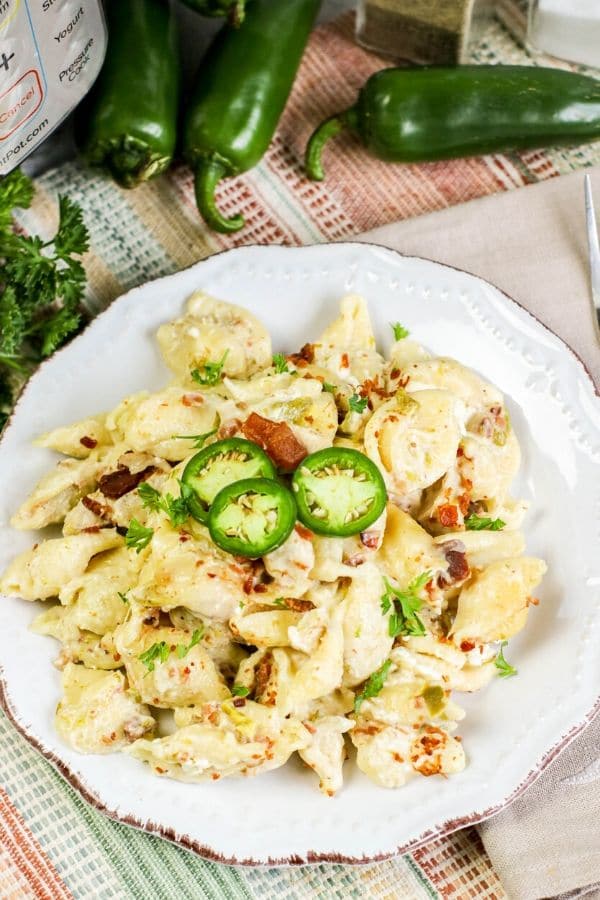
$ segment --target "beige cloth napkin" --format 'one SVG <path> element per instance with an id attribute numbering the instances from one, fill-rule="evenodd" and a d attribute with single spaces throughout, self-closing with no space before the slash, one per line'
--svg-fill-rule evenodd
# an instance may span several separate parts
<path id="1" fill-rule="evenodd" d="M 591 302 L 584 211 L 583 174 L 579 172 L 504 194 L 487 197 L 453 208 L 376 229 L 358 238 L 457 266 L 485 278 L 513 297 L 565 340 L 576 351 L 600 386 L 600 344 Z M 479 827 L 482 839 L 511 899 L 528 900 L 566 894 L 570 896 L 600 897 L 600 716 L 545 771 L 536 783 L 507 809 Z M 600 215 L 600 169 L 589 169 Z"/>

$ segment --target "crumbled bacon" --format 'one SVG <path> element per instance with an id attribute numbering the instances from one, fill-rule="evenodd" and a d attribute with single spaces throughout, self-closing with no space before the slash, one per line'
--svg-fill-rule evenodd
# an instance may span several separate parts
<path id="1" fill-rule="evenodd" d="M 306 612 L 315 609 L 315 605 L 312 601 L 294 598 L 284 598 L 284 603 L 286 608 L 297 612 Z"/>
<path id="2" fill-rule="evenodd" d="M 236 697 L 233 701 L 233 706 L 237 708 L 244 707 L 246 703 L 246 700 L 242 697 Z"/>
<path id="3" fill-rule="evenodd" d="M 110 499 L 117 499 L 135 489 L 139 483 L 147 478 L 157 470 L 154 466 L 149 466 L 138 472 L 133 473 L 125 466 L 121 464 L 115 471 L 106 474 L 100 477 L 98 484 L 99 489 L 102 494 Z"/>
<path id="4" fill-rule="evenodd" d="M 307 540 L 312 540 L 314 536 L 310 530 L 300 523 L 295 524 L 295 531 L 302 539 Z"/>
<path id="5" fill-rule="evenodd" d="M 455 505 L 449 504 L 443 504 L 438 509 L 438 517 L 441 525 L 445 527 L 452 527 L 458 525 L 458 509 Z"/>
<path id="6" fill-rule="evenodd" d="M 204 398 L 202 394 L 197 392 L 193 392 L 191 393 L 187 393 L 182 396 L 181 401 L 184 406 L 189 407 L 202 405 L 204 402 Z"/>
<path id="7" fill-rule="evenodd" d="M 273 664 L 273 658 L 271 653 L 269 651 L 260 662 L 255 671 L 255 695 L 258 697 L 264 693 L 270 678 Z"/>
<path id="8" fill-rule="evenodd" d="M 291 354 L 286 358 L 295 365 L 301 367 L 314 362 L 314 344 L 306 343 L 298 353 Z"/>
<path id="9" fill-rule="evenodd" d="M 84 507 L 100 518 L 110 517 L 111 512 L 111 508 L 101 503 L 90 496 L 84 496 L 81 501 Z"/>
<path id="10" fill-rule="evenodd" d="M 366 531 L 360 533 L 360 539 L 362 544 L 369 549 L 376 549 L 378 545 L 381 535 L 381 533 L 376 531 Z"/>
<path id="11" fill-rule="evenodd" d="M 448 564 L 447 575 L 451 583 L 463 581 L 470 576 L 470 569 L 466 554 L 466 549 L 464 544 L 459 540 L 452 540 L 442 544 L 441 548 Z"/>
<path id="12" fill-rule="evenodd" d="M 240 429 L 242 424 L 240 420 L 235 418 L 222 423 L 218 430 L 217 435 L 218 439 L 225 439 L 233 437 Z"/>
<path id="13" fill-rule="evenodd" d="M 466 640 L 463 640 L 460 645 L 461 651 L 465 652 L 469 652 L 473 650 L 476 646 L 474 642 Z"/>
<path id="14" fill-rule="evenodd" d="M 88 449 L 94 449 L 97 445 L 97 440 L 89 436 L 85 435 L 79 440 L 81 445 Z"/>
<path id="15" fill-rule="evenodd" d="M 252 412 L 247 420 L 242 423 L 242 431 L 247 438 L 261 446 L 277 466 L 284 471 L 293 471 L 307 454 L 305 446 L 298 440 L 289 426 L 283 422 L 275 422 Z"/>

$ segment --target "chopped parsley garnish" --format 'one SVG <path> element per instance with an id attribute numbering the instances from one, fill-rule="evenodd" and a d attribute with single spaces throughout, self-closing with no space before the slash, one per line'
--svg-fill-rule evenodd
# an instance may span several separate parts
<path id="1" fill-rule="evenodd" d="M 508 645 L 508 641 L 502 641 L 500 648 L 495 660 L 495 665 L 499 672 L 500 677 L 509 677 L 517 675 L 517 669 L 507 662 L 503 653 L 504 647 Z"/>
<path id="2" fill-rule="evenodd" d="M 204 624 L 198 629 L 194 630 L 189 645 L 181 644 L 177 644 L 177 657 L 180 659 L 184 658 L 191 649 L 199 643 L 204 633 Z"/>
<path id="3" fill-rule="evenodd" d="M 244 697 L 248 696 L 249 692 L 248 688 L 240 684 L 234 684 L 232 687 L 231 692 L 233 696 Z"/>
<path id="4" fill-rule="evenodd" d="M 278 597 L 280 598 L 276 598 L 273 602 L 275 606 L 282 607 L 287 607 L 286 600 L 282 597 Z"/>
<path id="5" fill-rule="evenodd" d="M 118 595 L 121 600 L 124 604 L 129 604 L 130 600 L 127 596 L 128 591 L 124 592 L 117 591 Z"/>
<path id="6" fill-rule="evenodd" d="M 146 482 L 143 482 L 138 488 L 138 493 L 142 501 L 144 507 L 154 511 L 162 510 L 169 518 L 173 527 L 178 527 L 185 523 L 189 516 L 189 512 L 186 499 L 182 490 L 182 496 L 176 498 L 169 494 L 162 496 L 159 491 Z"/>
<path id="7" fill-rule="evenodd" d="M 135 518 L 133 518 L 125 535 L 125 543 L 128 548 L 135 549 L 138 554 L 148 545 L 154 533 L 154 529 L 145 527 Z"/>
<path id="8" fill-rule="evenodd" d="M 392 660 L 387 660 L 380 668 L 371 674 L 364 686 L 362 691 L 355 696 L 354 703 L 354 712 L 358 713 L 363 702 L 368 699 L 378 696 L 382 689 L 390 668 L 392 664 Z"/>
<path id="9" fill-rule="evenodd" d="M 153 672 L 155 668 L 155 664 L 158 660 L 161 664 L 167 661 L 170 653 L 169 647 L 164 640 L 153 644 L 146 650 L 137 657 L 142 662 L 149 672 Z"/>
<path id="10" fill-rule="evenodd" d="M 332 384 L 324 381 L 322 385 L 323 391 L 330 393 L 334 393 L 336 389 L 335 385 Z"/>
<path id="11" fill-rule="evenodd" d="M 201 366 L 192 370 L 191 375 L 192 379 L 197 383 L 203 386 L 213 386 L 219 383 L 222 378 L 222 371 L 229 351 L 227 349 L 219 362 L 207 362 Z"/>
<path id="12" fill-rule="evenodd" d="M 290 371 L 288 366 L 286 357 L 283 354 L 279 353 L 273 356 L 272 362 L 274 367 L 277 374 L 286 373 Z"/>
<path id="13" fill-rule="evenodd" d="M 389 620 L 389 633 L 393 638 L 401 635 L 422 636 L 426 633 L 423 623 L 417 613 L 423 604 L 419 594 L 432 577 L 429 571 L 423 573 L 412 581 L 404 591 L 398 589 L 391 585 L 388 579 L 384 578 L 386 590 L 381 599 L 381 610 L 384 615 L 392 610 Z"/>
<path id="14" fill-rule="evenodd" d="M 81 303 L 86 281 L 85 271 L 79 257 L 88 250 L 89 242 L 80 207 L 66 196 L 59 196 L 59 225 L 55 236 L 45 241 L 40 236 L 18 233 L 13 226 L 13 210 L 29 208 L 34 194 L 33 182 L 18 169 L 0 178 L 0 264 L 2 272 L 0 279 L 0 429 L 6 420 L 21 385 L 42 359 L 49 356 L 79 329 L 82 319 Z"/>
<path id="15" fill-rule="evenodd" d="M 394 337 L 396 341 L 403 339 L 409 336 L 410 332 L 401 323 L 398 322 L 394 323 L 389 323 L 393 331 Z"/>
<path id="16" fill-rule="evenodd" d="M 349 410 L 353 412 L 359 413 L 363 413 L 367 406 L 368 401 L 366 397 L 361 397 L 357 394 L 353 394 L 348 400 Z"/>
<path id="17" fill-rule="evenodd" d="M 464 520 L 465 527 L 469 530 L 479 531 L 483 530 L 500 531 L 505 527 L 506 523 L 500 518 L 482 517 L 475 514 L 469 514 Z"/>
<path id="18" fill-rule="evenodd" d="M 203 434 L 191 435 L 172 435 L 172 439 L 183 439 L 193 441 L 193 447 L 197 449 L 201 449 L 209 438 L 218 432 L 218 424 L 215 428 Z"/>

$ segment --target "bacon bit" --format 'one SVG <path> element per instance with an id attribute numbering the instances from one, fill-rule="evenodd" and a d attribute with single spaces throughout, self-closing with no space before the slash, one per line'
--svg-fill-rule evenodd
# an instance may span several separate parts
<path id="1" fill-rule="evenodd" d="M 224 439 L 234 436 L 240 429 L 242 424 L 241 420 L 235 418 L 222 423 L 217 432 L 217 438 Z"/>
<path id="2" fill-rule="evenodd" d="M 181 532 L 179 536 L 179 541 L 183 543 L 187 542 L 190 538 L 191 536 L 186 532 Z"/>
<path id="3" fill-rule="evenodd" d="M 467 493 L 462 493 L 457 499 L 459 508 L 463 516 L 467 515 L 470 503 L 470 495 Z M 466 483 L 462 482 L 466 488 L 468 482 L 469 487 L 472 487 L 472 483 L 468 479 L 464 479 Z"/>
<path id="4" fill-rule="evenodd" d="M 393 751 L 392 756 L 395 761 L 399 763 L 404 763 L 404 758 L 398 753 Z"/>
<path id="5" fill-rule="evenodd" d="M 110 499 L 117 499 L 135 489 L 141 481 L 145 480 L 157 470 L 154 466 L 148 466 L 140 472 L 132 473 L 126 466 L 120 465 L 118 469 L 114 471 L 101 476 L 98 482 L 98 486 L 101 493 Z"/>
<path id="6" fill-rule="evenodd" d="M 393 393 L 388 392 L 379 382 L 379 376 L 375 376 L 375 378 L 366 379 L 359 388 L 359 393 L 362 397 L 366 397 L 373 393 L 383 398 L 393 396 Z"/>
<path id="7" fill-rule="evenodd" d="M 97 533 L 101 530 L 99 525 L 93 525 L 87 527 L 83 529 L 83 533 Z"/>
<path id="8" fill-rule="evenodd" d="M 214 780 L 219 780 L 221 776 L 219 773 L 212 773 L 211 775 L 211 779 Z"/>
<path id="9" fill-rule="evenodd" d="M 121 657 L 121 655 L 117 652 L 116 651 L 113 655 L 113 658 L 116 662 L 120 661 Z"/>
<path id="10" fill-rule="evenodd" d="M 111 511 L 110 507 L 102 504 L 98 501 L 89 496 L 84 496 L 81 501 L 84 507 L 99 517 L 102 518 L 110 517 Z"/>
<path id="11" fill-rule="evenodd" d="M 160 623 L 160 615 L 161 611 L 160 608 L 150 608 L 146 614 L 143 619 L 143 624 L 149 625 L 153 627 L 158 627 Z"/>
<path id="12" fill-rule="evenodd" d="M 213 579 L 217 577 L 217 574 L 215 573 L 207 573 L 207 577 Z"/>
<path id="13" fill-rule="evenodd" d="M 438 507 L 438 517 L 441 525 L 445 527 L 452 527 L 458 524 L 458 510 L 455 505 L 445 504 Z"/>
<path id="14" fill-rule="evenodd" d="M 258 594 L 264 593 L 267 591 L 268 587 L 267 585 L 262 583 L 259 583 L 255 585 L 253 589 L 255 593 L 260 593 Z"/>
<path id="15" fill-rule="evenodd" d="M 408 386 L 410 379 L 410 375 L 404 375 L 406 376 L 402 377 L 398 383 L 398 387 L 404 389 Z"/>
<path id="16" fill-rule="evenodd" d="M 269 652 L 263 658 L 255 670 L 255 694 L 257 697 L 263 694 L 266 688 L 272 672 L 273 660 L 272 654 Z"/>
<path id="17" fill-rule="evenodd" d="M 316 734 L 317 730 L 310 722 L 304 720 L 303 724 L 306 729 L 309 733 L 313 735 Z"/>
<path id="18" fill-rule="evenodd" d="M 370 736 L 376 735 L 382 730 L 382 726 L 379 726 L 375 724 L 368 724 L 370 725 L 365 725 L 358 729 L 354 729 L 354 734 L 358 735 L 363 734 Z"/>
<path id="19" fill-rule="evenodd" d="M 465 552 L 458 550 L 446 550 L 445 557 L 448 563 L 448 575 L 454 583 L 465 580 L 470 574 L 470 569 Z"/>
<path id="20" fill-rule="evenodd" d="M 181 399 L 182 404 L 187 407 L 198 406 L 204 404 L 204 399 L 203 395 L 197 392 L 192 393 L 188 393 L 183 395 Z"/>
<path id="21" fill-rule="evenodd" d="M 85 435 L 79 441 L 81 445 L 88 449 L 93 449 L 97 446 L 98 442 L 97 440 L 89 436 Z"/>
<path id="22" fill-rule="evenodd" d="M 372 531 L 366 531 L 360 533 L 360 539 L 362 544 L 369 549 L 376 549 L 378 545 L 381 536 L 380 532 Z"/>
<path id="23" fill-rule="evenodd" d="M 457 457 L 461 457 L 464 455 L 464 451 L 462 447 L 460 446 L 459 446 L 456 453 Z"/>
<path id="24" fill-rule="evenodd" d="M 400 376 L 401 374 L 401 370 L 397 368 L 393 368 L 390 373 L 390 379 L 394 380 Z"/>
<path id="25" fill-rule="evenodd" d="M 307 540 L 313 540 L 314 536 L 310 530 L 300 523 L 295 524 L 295 531 L 302 539 Z"/>
<path id="26" fill-rule="evenodd" d="M 530 605 L 534 606 L 538 606 L 540 602 L 539 598 L 534 597 L 530 595 L 527 599 L 526 603 L 526 607 L 529 607 Z"/>
<path id="27" fill-rule="evenodd" d="M 298 612 L 306 612 L 316 608 L 313 601 L 293 598 L 285 598 L 284 603 L 287 609 Z"/>
<path id="28" fill-rule="evenodd" d="M 252 592 L 254 581 L 254 573 L 250 573 L 246 578 L 243 583 L 243 590 L 245 594 L 249 594 Z"/>
<path id="29" fill-rule="evenodd" d="M 159 774 L 164 774 L 168 771 L 158 766 L 155 766 L 155 771 Z"/>
<path id="30" fill-rule="evenodd" d="M 242 697 L 236 697 L 233 701 L 233 706 L 237 708 L 244 707 L 246 703 L 246 700 Z"/>
<path id="31" fill-rule="evenodd" d="M 307 455 L 306 447 L 298 440 L 289 426 L 283 422 L 275 422 L 252 412 L 247 420 L 242 424 L 242 431 L 249 440 L 253 441 L 263 448 L 271 458 L 277 467 L 285 471 L 293 471 Z"/>
<path id="32" fill-rule="evenodd" d="M 476 644 L 471 641 L 465 640 L 461 642 L 460 647 L 461 651 L 465 652 L 469 652 L 475 649 Z"/>
<path id="33" fill-rule="evenodd" d="M 352 556 L 345 560 L 345 565 L 352 567 L 358 567 L 364 564 L 367 561 L 362 553 L 357 553 L 352 555 Z"/>
<path id="34" fill-rule="evenodd" d="M 341 364 L 342 368 L 349 368 L 350 365 L 348 353 L 344 352 L 341 356 Z"/>
<path id="35" fill-rule="evenodd" d="M 288 361 L 299 367 L 302 367 L 314 362 L 314 344 L 306 343 L 300 350 L 298 353 L 294 353 L 287 356 Z"/>

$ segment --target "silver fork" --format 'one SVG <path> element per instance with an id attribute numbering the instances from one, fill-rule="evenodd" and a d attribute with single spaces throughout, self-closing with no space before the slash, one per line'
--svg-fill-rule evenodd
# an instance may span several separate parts
<path id="1" fill-rule="evenodd" d="M 592 295 L 592 299 L 596 312 L 597 323 L 600 325 L 600 249 L 597 224 L 593 202 L 590 174 L 586 174 L 584 179 L 585 201 L 587 231 L 590 263 L 590 275 Z"/>

